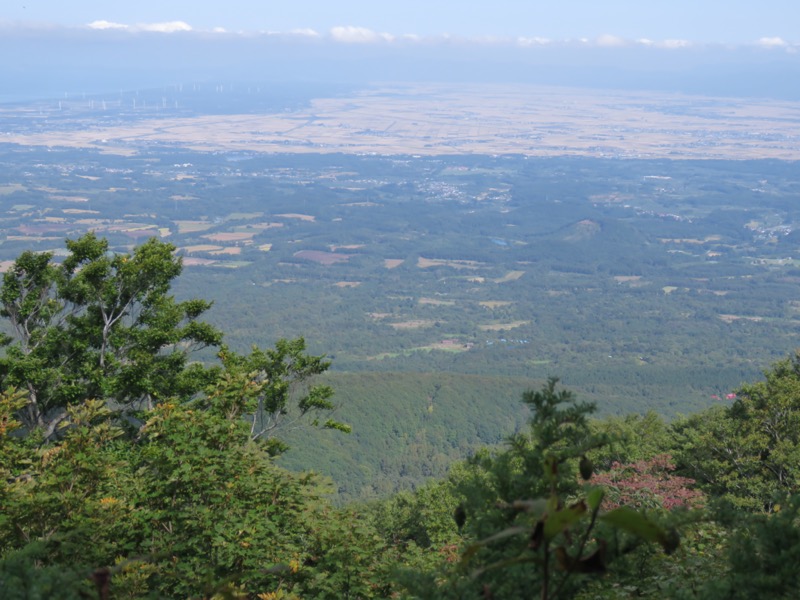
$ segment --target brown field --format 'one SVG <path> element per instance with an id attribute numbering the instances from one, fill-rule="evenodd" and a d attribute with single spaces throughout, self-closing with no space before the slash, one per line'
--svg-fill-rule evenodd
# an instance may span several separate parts
<path id="1" fill-rule="evenodd" d="M 251 239 L 257 232 L 254 231 L 250 232 L 224 232 L 212 234 L 207 234 L 200 237 L 207 239 L 213 242 L 235 242 L 250 241 Z"/>
<path id="2" fill-rule="evenodd" d="M 362 282 L 358 281 L 341 281 L 334 284 L 336 287 L 343 288 L 354 288 L 360 286 Z"/>
<path id="3" fill-rule="evenodd" d="M 363 248 L 366 246 L 363 244 L 359 244 L 337 245 L 332 245 L 328 246 L 332 252 L 336 252 L 341 249 L 348 250 L 353 250 Z"/>
<path id="4" fill-rule="evenodd" d="M 531 322 L 526 320 L 527 321 L 516 321 L 508 323 L 481 325 L 480 324 L 479 329 L 485 331 L 500 331 L 513 329 L 522 326 L 529 324 Z"/>
<path id="5" fill-rule="evenodd" d="M 399 266 L 405 262 L 404 259 L 385 259 L 384 262 L 384 267 L 388 269 L 393 269 Z"/>
<path id="6" fill-rule="evenodd" d="M 616 282 L 620 283 L 635 282 L 641 280 L 641 276 L 614 276 L 613 278 Z"/>
<path id="7" fill-rule="evenodd" d="M 13 265 L 15 261 L 0 261 L 0 273 L 4 273 L 8 271 Z"/>
<path id="8" fill-rule="evenodd" d="M 481 301 L 478 305 L 491 309 L 512 305 L 514 303 L 510 301 Z"/>
<path id="9" fill-rule="evenodd" d="M 7 241 L 36 242 L 49 241 L 58 241 L 63 242 L 63 237 L 59 236 L 37 236 L 23 235 L 19 236 L 15 235 L 8 235 L 6 238 Z"/>
<path id="10" fill-rule="evenodd" d="M 305 250 L 294 253 L 294 257 L 312 261 L 327 266 L 342 262 L 347 262 L 352 255 L 339 253 L 326 252 L 320 251 Z"/>
<path id="11" fill-rule="evenodd" d="M 577 155 L 643 158 L 800 159 L 800 102 L 775 100 L 690 96 L 674 93 L 576 89 L 520 85 L 471 85 L 395 84 L 359 90 L 347 96 L 315 99 L 305 108 L 292 112 L 222 115 L 145 120 L 104 127 L 78 116 L 67 129 L 56 119 L 52 130 L 5 135 L 3 141 L 10 144 L 95 148 L 104 152 L 132 155 L 148 144 L 172 145 L 202 151 L 225 150 L 255 152 L 417 154 L 421 155 L 514 153 L 532 156 Z"/>
<path id="12" fill-rule="evenodd" d="M 376 320 L 386 318 L 391 316 L 391 313 L 383 313 L 373 312 L 371 313 L 367 313 L 367 315 L 371 318 Z"/>
<path id="13" fill-rule="evenodd" d="M 271 251 L 272 247 L 272 244 L 263 244 L 259 246 L 259 250 L 264 252 L 268 252 Z"/>
<path id="14" fill-rule="evenodd" d="M 40 224 L 22 225 L 16 228 L 16 230 L 25 235 L 35 235 L 68 231 L 72 227 L 70 224 L 60 223 L 53 223 L 45 224 Z"/>

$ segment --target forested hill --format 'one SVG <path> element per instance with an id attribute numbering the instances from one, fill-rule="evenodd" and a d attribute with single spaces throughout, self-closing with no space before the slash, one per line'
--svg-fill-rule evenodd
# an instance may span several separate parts
<path id="1" fill-rule="evenodd" d="M 392 401 L 392 411 L 375 412 L 372 428 L 354 431 L 337 409 L 325 358 L 308 353 L 302 338 L 240 353 L 225 345 L 222 332 L 203 320 L 210 304 L 201 299 L 175 300 L 170 285 L 184 268 L 172 245 L 152 239 L 128 253 L 109 252 L 107 241 L 90 234 L 68 241 L 62 257 L 26 251 L 6 270 L 0 291 L 0 312 L 10 331 L 0 363 L 0 582 L 3 598 L 250 598 L 254 599 L 345 598 L 696 598 L 795 598 L 800 578 L 794 559 L 800 548 L 800 355 L 774 363 L 762 379 L 716 398 L 714 408 L 668 423 L 655 413 L 597 418 L 595 404 L 581 400 L 554 378 L 522 393 L 516 407 L 501 405 L 519 383 L 498 379 L 494 395 L 477 402 L 474 377 L 451 375 L 445 381 L 422 375 L 412 386 L 406 376 L 367 373 L 354 381 L 353 398 L 372 390 L 374 404 Z M 303 454 L 333 455 L 327 433 L 360 441 L 398 462 L 354 480 L 350 495 L 375 496 L 397 489 L 389 476 L 441 475 L 425 484 L 366 503 L 333 504 L 331 482 L 314 474 L 285 470 L 280 461 L 302 460 Z M 405 441 L 406 454 L 393 454 L 400 445 L 398 422 L 425 420 L 424 436 Z M 449 457 L 442 445 L 473 454 L 444 472 Z M 470 432 L 451 430 L 438 414 L 447 411 Z M 206 363 L 195 361 L 193 352 L 203 349 L 217 358 Z M 299 444 L 293 434 L 302 425 L 315 431 Z M 411 472 L 414 464 L 429 464 L 430 473 Z M 355 401 L 350 414 L 371 410 Z"/>
<path id="2" fill-rule="evenodd" d="M 152 146 L 130 157 L 84 149 L 1 146 L 3 218 L 0 222 L 0 268 L 6 268 L 23 250 L 64 253 L 63 238 L 77 238 L 91 230 L 108 239 L 110 249 L 121 253 L 151 236 L 176 245 L 185 269 L 175 284 L 178 298 L 200 297 L 214 303 L 204 319 L 225 331 L 229 347 L 245 354 L 251 345 L 271 346 L 279 339 L 305 337 L 313 354 L 327 354 L 336 372 L 450 373 L 526 378 L 541 382 L 553 374 L 605 412 L 654 409 L 663 414 L 687 413 L 711 405 L 711 398 L 757 377 L 762 367 L 790 353 L 797 342 L 797 189 L 794 163 L 781 161 L 665 160 L 466 155 L 447 156 L 263 155 L 245 151 L 212 153 Z"/>

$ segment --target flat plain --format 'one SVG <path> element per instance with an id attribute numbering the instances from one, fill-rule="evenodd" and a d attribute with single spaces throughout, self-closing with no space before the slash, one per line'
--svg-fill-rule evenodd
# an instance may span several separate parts
<path id="1" fill-rule="evenodd" d="M 108 153 L 132 155 L 144 147 L 177 147 L 200 151 L 229 151 L 279 153 L 346 153 L 388 155 L 521 154 L 531 156 L 581 156 L 642 158 L 773 159 L 795 160 L 800 158 L 800 102 L 696 96 L 667 93 L 575 89 L 531 86 L 400 84 L 364 88 L 334 97 L 317 97 L 299 108 L 231 114 L 188 114 L 166 108 L 181 105 L 177 90 L 160 104 L 117 105 L 126 118 L 108 120 L 105 101 L 79 99 L 51 102 L 37 106 L 0 106 L 2 124 L 20 120 L 36 120 L 36 128 L 3 127 L 0 142 L 24 145 L 99 149 Z"/>

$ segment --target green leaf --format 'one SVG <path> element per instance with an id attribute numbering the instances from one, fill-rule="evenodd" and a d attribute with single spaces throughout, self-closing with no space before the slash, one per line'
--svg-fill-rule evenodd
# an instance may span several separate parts
<path id="1" fill-rule="evenodd" d="M 511 537 L 530 532 L 530 527 L 526 526 L 514 526 L 501 531 L 500 532 L 478 542 L 472 544 L 467 547 L 462 555 L 461 563 L 464 564 L 470 560 L 481 548 L 491 543 Z"/>
<path id="2" fill-rule="evenodd" d="M 659 543 L 667 554 L 672 553 L 679 546 L 679 538 L 674 530 L 668 531 L 649 520 L 642 514 L 628 507 L 622 506 L 600 517 L 601 520 L 617 528 L 628 532 L 645 541 Z"/>
<path id="3" fill-rule="evenodd" d="M 595 487 L 587 494 L 586 501 L 590 510 L 594 512 L 598 509 L 605 495 L 605 491 L 600 487 Z"/>
<path id="4" fill-rule="evenodd" d="M 544 527 L 544 536 L 547 541 L 551 540 L 557 535 L 567 530 L 580 520 L 583 515 L 587 512 L 587 505 L 583 500 L 566 508 L 559 510 L 552 514 L 548 514 L 545 520 Z"/>

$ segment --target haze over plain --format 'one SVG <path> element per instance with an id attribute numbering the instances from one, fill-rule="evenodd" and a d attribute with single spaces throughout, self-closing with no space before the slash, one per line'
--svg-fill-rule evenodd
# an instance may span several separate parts
<path id="1" fill-rule="evenodd" d="M 125 3 L 30 1 L 13 1 L 0 9 L 0 74 L 5 82 L 0 99 L 166 85 L 182 81 L 205 80 L 374 82 L 381 81 L 495 82 L 658 90 L 723 95 L 800 98 L 796 28 L 800 9 L 794 2 L 634 2 L 623 0 L 599 3 L 576 0 L 558 3 L 502 1 L 496 2 L 322 2 L 262 3 L 245 1 L 192 3 L 182 1 Z"/>

